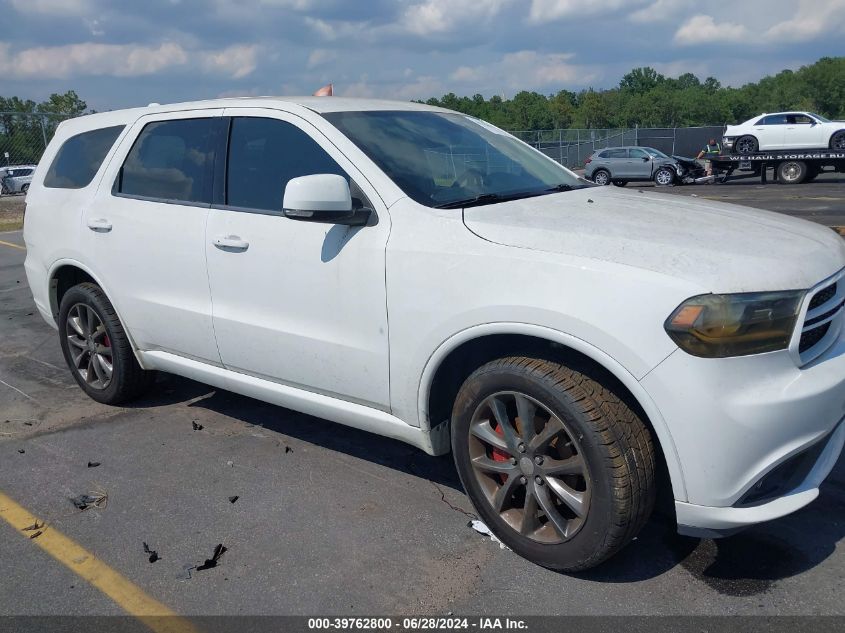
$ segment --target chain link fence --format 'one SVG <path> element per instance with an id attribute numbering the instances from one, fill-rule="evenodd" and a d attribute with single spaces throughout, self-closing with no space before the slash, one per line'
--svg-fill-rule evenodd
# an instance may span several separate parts
<path id="1" fill-rule="evenodd" d="M 704 127 L 671 128 L 566 129 L 523 131 L 511 131 L 513 135 L 536 148 L 563 165 L 572 169 L 582 168 L 587 158 L 595 151 L 609 147 L 626 146 L 642 146 L 651 147 L 670 155 L 677 155 L 694 158 L 712 137 L 720 143 L 724 130 L 724 126 L 706 126 Z"/>
<path id="2" fill-rule="evenodd" d="M 18 165 L 34 165 L 38 163 L 46 147 L 60 122 L 66 119 L 68 115 L 41 113 L 0 112 L 0 168 Z"/>

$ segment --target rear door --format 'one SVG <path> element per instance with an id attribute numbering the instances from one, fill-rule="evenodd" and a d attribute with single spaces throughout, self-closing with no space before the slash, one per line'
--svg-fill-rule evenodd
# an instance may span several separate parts
<path id="1" fill-rule="evenodd" d="M 161 350 L 188 357 L 220 364 L 212 327 L 211 300 L 206 267 L 205 228 L 210 206 L 217 130 L 221 109 L 144 116 L 137 121 L 114 154 L 92 203 L 84 210 L 83 218 L 90 261 L 138 347 L 145 350 Z"/>
<path id="2" fill-rule="evenodd" d="M 619 148 L 605 150 L 601 155 L 603 164 L 610 170 L 612 178 L 625 177 L 629 171 L 628 158 L 627 150 Z"/>
<path id="3" fill-rule="evenodd" d="M 784 139 L 786 124 L 786 116 L 782 114 L 776 115 L 769 115 L 765 117 L 754 126 L 754 133 L 758 140 L 759 150 L 776 149 L 784 148 Z"/>
<path id="4" fill-rule="evenodd" d="M 224 112 L 230 118 L 227 165 L 208 224 L 205 247 L 213 301 L 214 327 L 222 361 L 226 368 L 303 389 L 389 410 L 389 360 L 385 273 L 385 250 L 391 224 L 386 208 L 365 177 L 315 126 L 293 114 L 266 109 L 231 108 Z M 375 217 L 368 226 L 354 227 L 298 221 L 284 217 L 282 211 L 283 191 L 291 178 L 320 173 L 340 174 L 348 179 L 357 204 L 373 208 Z"/>

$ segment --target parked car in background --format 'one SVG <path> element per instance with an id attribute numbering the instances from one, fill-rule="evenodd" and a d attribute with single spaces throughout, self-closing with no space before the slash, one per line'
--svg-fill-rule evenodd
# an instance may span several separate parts
<path id="1" fill-rule="evenodd" d="M 845 443 L 845 241 L 824 225 L 701 199 L 592 186 L 548 157 L 488 123 L 452 111 L 409 102 L 310 97 L 229 99 L 98 113 L 61 122 L 44 155 L 29 194 L 24 229 L 27 277 L 38 311 L 57 331 L 57 343 L 77 384 L 95 401 L 116 406 L 152 388 L 156 371 L 166 371 L 302 412 L 334 434 L 329 420 L 405 441 L 435 456 L 452 451 L 461 481 L 484 523 L 513 551 L 546 567 L 571 571 L 594 567 L 632 541 L 648 519 L 660 490 L 674 507 L 678 530 L 684 534 L 713 537 L 792 513 L 813 501 Z M 621 148 L 627 157 L 660 172 L 672 159 L 641 148 Z M 326 503 L 318 488 L 299 489 L 295 479 L 283 483 L 306 504 Z M 385 501 L 385 512 L 408 510 Z"/>
<path id="2" fill-rule="evenodd" d="M 653 148 L 634 146 L 632 147 L 615 147 L 598 150 L 588 157 L 585 164 L 585 177 L 600 185 L 614 184 L 618 186 L 625 186 L 628 182 L 645 181 L 653 181 L 659 185 L 672 185 L 678 175 L 678 164 L 676 160 Z"/>
<path id="3" fill-rule="evenodd" d="M 828 148 L 845 152 L 845 121 L 831 121 L 820 115 L 808 112 L 780 112 L 782 113 L 762 114 L 737 125 L 727 127 L 723 139 L 723 149 L 741 154 L 750 154 L 758 151 L 798 149 L 815 149 Z"/>
<path id="4" fill-rule="evenodd" d="M 35 170 L 37 165 L 20 165 L 18 166 L 4 168 L 0 175 L 0 191 L 5 194 L 27 193 Z"/>

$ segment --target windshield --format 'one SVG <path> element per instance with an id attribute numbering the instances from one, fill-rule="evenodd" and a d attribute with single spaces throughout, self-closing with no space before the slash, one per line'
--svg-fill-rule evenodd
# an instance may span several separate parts
<path id="1" fill-rule="evenodd" d="M 434 207 L 455 207 L 484 204 L 589 186 L 575 175 L 496 127 L 465 115 L 419 111 L 367 111 L 328 113 L 323 116 L 361 149 L 410 197 L 421 204 Z"/>
<path id="2" fill-rule="evenodd" d="M 653 148 L 642 148 L 652 156 L 658 158 L 668 158 L 668 156 L 662 152 Z"/>
<path id="3" fill-rule="evenodd" d="M 811 116 L 815 118 L 819 121 L 823 123 L 828 123 L 832 122 L 828 119 L 820 115 L 813 113 L 809 113 L 810 115 Z"/>

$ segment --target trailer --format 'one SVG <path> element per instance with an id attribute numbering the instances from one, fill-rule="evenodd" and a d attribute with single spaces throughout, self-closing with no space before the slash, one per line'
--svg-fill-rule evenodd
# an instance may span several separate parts
<path id="1" fill-rule="evenodd" d="M 780 150 L 740 154 L 736 153 L 724 154 L 707 158 L 713 162 L 714 173 L 718 173 L 715 179 L 719 182 L 724 182 L 739 172 L 751 172 L 743 175 L 759 176 L 763 184 L 768 182 L 767 174 L 769 169 L 773 170 L 773 181 L 783 184 L 798 184 L 811 181 L 821 173 L 830 172 L 845 173 L 845 150 L 819 149 L 817 150 Z"/>

